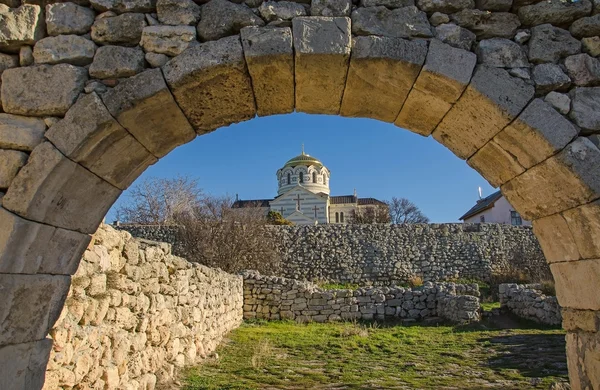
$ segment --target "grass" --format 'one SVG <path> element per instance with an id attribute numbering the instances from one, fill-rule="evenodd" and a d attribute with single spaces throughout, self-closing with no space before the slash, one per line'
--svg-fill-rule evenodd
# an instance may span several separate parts
<path id="1" fill-rule="evenodd" d="M 493 309 L 498 309 L 501 307 L 500 302 L 483 302 L 485 303 L 481 303 L 481 308 L 485 311 L 490 311 Z"/>
<path id="2" fill-rule="evenodd" d="M 506 330 L 492 329 L 481 324 L 464 327 L 442 326 L 437 327 L 405 326 L 371 323 L 299 324 L 284 321 L 246 323 L 230 334 L 229 339 L 218 350 L 218 357 L 187 371 L 183 381 L 185 390 L 250 389 L 468 389 L 494 388 L 499 389 L 547 389 L 552 382 L 564 380 L 567 376 L 564 338 L 564 331 L 556 329 L 516 329 Z"/>

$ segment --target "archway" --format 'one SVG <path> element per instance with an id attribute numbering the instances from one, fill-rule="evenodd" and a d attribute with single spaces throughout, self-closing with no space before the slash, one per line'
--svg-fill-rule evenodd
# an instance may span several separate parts
<path id="1" fill-rule="evenodd" d="M 599 129 L 592 112 L 600 99 L 593 74 L 594 58 L 582 53 L 569 31 L 550 25 L 569 27 L 575 36 L 585 36 L 596 21 L 590 0 L 571 3 L 555 0 L 543 2 L 515 2 L 513 12 L 488 12 L 486 2 L 479 5 L 485 10 L 474 10 L 472 1 L 434 6 L 428 2 L 372 7 L 363 4 L 348 17 L 349 10 L 312 7 L 313 16 L 292 18 L 290 27 L 261 27 L 265 22 L 258 18 L 238 34 L 239 22 L 222 31 L 219 26 L 198 26 L 202 44 L 184 45 L 175 32 L 144 46 L 148 52 L 172 49 L 173 60 L 148 71 L 143 66 L 103 84 L 89 81 L 87 69 L 66 64 L 19 67 L 5 70 L 2 76 L 2 97 L 4 132 L 26 130 L 28 138 L 2 142 L 2 148 L 22 151 L 2 173 L 8 178 L 0 216 L 0 285 L 4 293 L 0 309 L 0 368 L 9 388 L 41 388 L 51 341 L 45 337 L 59 314 L 82 253 L 109 207 L 145 168 L 176 147 L 217 128 L 259 116 L 297 111 L 379 119 L 436 139 L 499 187 L 522 217 L 531 219 L 555 278 L 558 298 L 564 310 L 570 378 L 574 389 L 600 387 L 600 338 L 599 331 L 600 296 L 596 289 L 600 281 L 600 205 L 600 150 L 586 136 Z M 117 1 L 114 10 L 124 15 L 99 18 L 91 36 L 108 51 L 143 42 L 145 21 L 137 16 L 154 8 L 128 8 Z M 541 97 L 556 85 L 523 71 L 534 63 L 555 63 L 572 53 L 567 68 L 573 106 L 567 119 Z M 477 35 L 477 54 L 460 47 L 464 41 L 452 39 L 429 24 L 435 10 L 450 14 L 459 33 Z M 37 24 L 31 30 L 11 31 L 1 40 L 0 49 L 13 52 L 21 44 L 33 44 L 44 35 Z M 125 43 L 107 32 L 125 16 L 139 29 Z M 1 12 L 16 21 L 28 12 L 34 22 L 43 14 L 38 6 L 24 5 L 16 11 L 0 7 Z M 518 25 L 533 26 L 528 55 L 515 42 Z M 212 7 L 231 7 L 225 0 L 211 0 Z M 539 49 L 551 41 L 562 45 Z M 73 62 L 60 57 L 49 63 Z M 99 49 L 94 56 L 107 55 Z"/>

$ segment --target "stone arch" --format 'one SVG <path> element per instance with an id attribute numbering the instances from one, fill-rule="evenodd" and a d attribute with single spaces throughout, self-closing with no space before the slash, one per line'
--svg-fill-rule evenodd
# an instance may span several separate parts
<path id="1" fill-rule="evenodd" d="M 71 3 L 50 4 L 45 13 L 39 6 L 26 4 L 14 9 L 0 5 L 0 12 L 10 28 L 0 36 L 2 73 L 0 139 L 6 165 L 1 167 L 5 193 L 0 210 L 0 283 L 3 293 L 0 309 L 0 388 L 41 388 L 51 341 L 45 337 L 59 315 L 80 257 L 100 221 L 117 197 L 143 170 L 176 147 L 217 128 L 255 117 L 296 111 L 378 119 L 433 138 L 464 160 L 503 192 L 523 218 L 531 219 L 555 278 L 559 302 L 564 310 L 570 378 L 574 389 L 600 387 L 599 329 L 600 303 L 600 151 L 594 143 L 599 130 L 600 78 L 592 37 L 599 34 L 598 11 L 589 0 L 566 2 L 561 0 L 488 2 L 423 1 L 362 1 L 350 16 L 350 4 L 313 0 L 308 17 L 306 10 L 285 16 L 285 12 L 261 10 L 262 19 L 242 5 L 214 0 L 203 6 L 203 20 L 192 12 L 191 21 L 182 21 L 180 10 L 167 15 L 159 9 L 159 25 L 146 26 L 154 7 L 143 1 L 92 3 L 96 10 Z M 88 46 L 82 53 L 57 49 L 79 45 Z M 93 20 L 96 14 L 108 10 L 118 13 Z M 211 18 L 226 15 L 223 23 L 211 25 Z M 276 18 L 289 20 L 261 27 Z M 554 91 L 570 91 L 570 98 Z M 82 37 L 91 29 L 91 40 Z M 231 20 L 233 13 L 244 21 Z M 197 30 L 187 25 L 198 22 Z"/>

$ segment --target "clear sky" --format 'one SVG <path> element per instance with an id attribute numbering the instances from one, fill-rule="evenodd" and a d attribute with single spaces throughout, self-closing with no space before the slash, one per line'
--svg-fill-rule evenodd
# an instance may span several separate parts
<path id="1" fill-rule="evenodd" d="M 354 119 L 340 117 L 294 113 L 253 119 L 198 137 L 193 141 L 177 148 L 146 171 L 137 181 L 147 177 L 169 177 L 184 175 L 197 178 L 205 192 L 217 195 L 239 195 L 240 199 L 274 198 L 277 190 L 276 171 L 289 159 L 300 154 L 303 142 L 306 153 L 320 159 L 331 172 L 331 195 L 351 195 L 355 188 L 359 197 L 373 197 L 385 201 L 394 196 L 407 198 L 416 203 L 432 222 L 454 222 L 476 202 L 478 186 L 482 186 L 484 197 L 495 190 L 474 170 L 431 137 L 426 138 L 390 124 L 368 119 Z M 107 222 L 112 222 L 116 216 L 115 209 L 121 202 L 127 202 L 128 194 L 126 190 L 107 215 Z"/>

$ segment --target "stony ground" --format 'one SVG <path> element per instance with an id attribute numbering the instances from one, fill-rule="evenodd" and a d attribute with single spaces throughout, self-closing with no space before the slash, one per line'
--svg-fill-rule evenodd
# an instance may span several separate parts
<path id="1" fill-rule="evenodd" d="M 291 322 L 263 322 L 247 323 L 232 333 L 229 339 L 219 350 L 217 356 L 206 363 L 185 373 L 183 388 L 187 390 L 214 389 L 488 389 L 548 389 L 552 383 L 566 381 L 567 375 L 564 332 L 558 329 L 540 328 L 512 320 L 503 320 L 493 324 L 489 322 L 467 327 L 437 326 L 404 326 L 397 324 L 298 324 Z M 499 329 L 495 324 L 517 324 L 521 329 Z"/>

